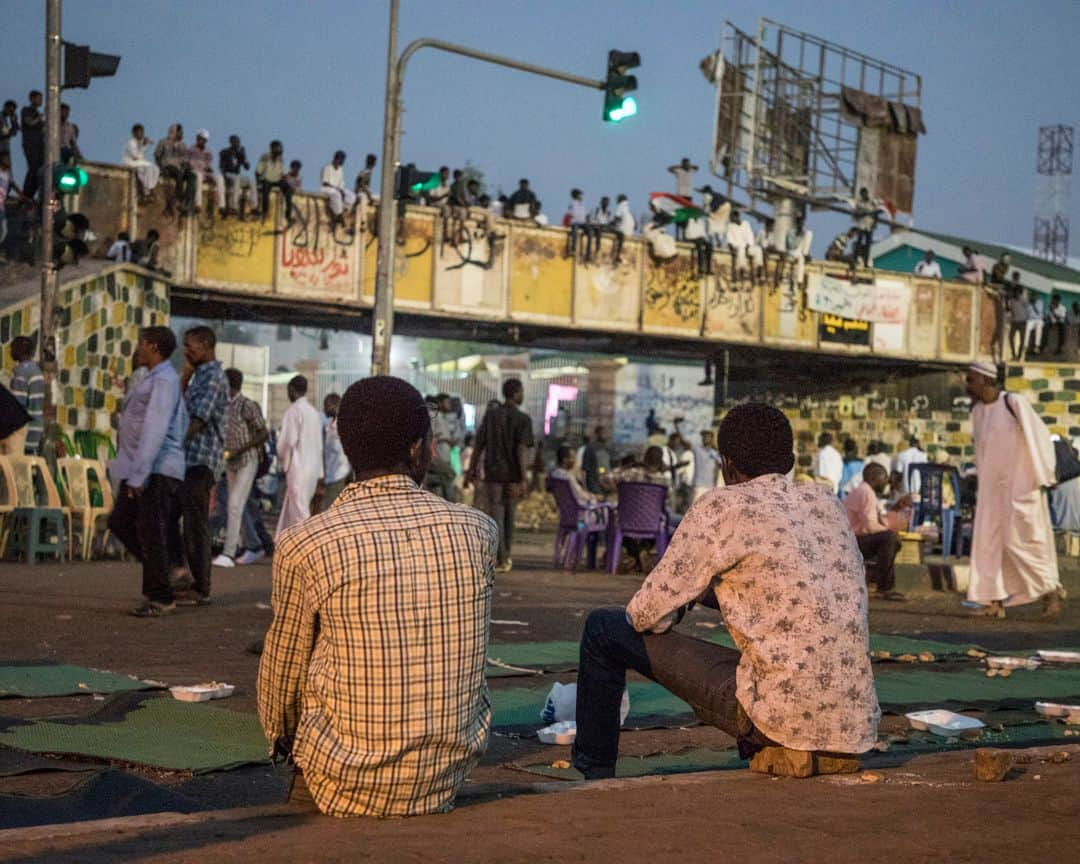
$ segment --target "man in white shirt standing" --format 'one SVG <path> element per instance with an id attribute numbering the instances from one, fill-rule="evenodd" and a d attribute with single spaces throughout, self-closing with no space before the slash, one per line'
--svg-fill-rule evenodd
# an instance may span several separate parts
<path id="1" fill-rule="evenodd" d="M 1033 290 L 1028 294 L 1028 316 L 1026 324 L 1024 343 L 1026 347 L 1026 355 L 1042 353 L 1042 340 L 1044 324 L 1044 304 L 1041 296 Z"/>
<path id="2" fill-rule="evenodd" d="M 1004 619 L 1006 607 L 1042 600 L 1044 621 L 1059 617 L 1065 593 L 1061 586 L 1052 526 L 1045 490 L 1056 483 L 1054 448 L 1047 428 L 1024 397 L 1004 392 L 999 385 L 997 367 L 984 361 L 970 365 L 965 378 L 966 391 L 973 401 L 972 418 L 980 492 L 974 518 L 968 600 L 984 606 L 977 614 Z"/>
<path id="3" fill-rule="evenodd" d="M 338 393 L 329 393 L 324 399 L 324 413 L 322 418 L 323 434 L 323 461 L 324 465 L 323 480 L 324 485 L 317 512 L 324 512 L 329 509 L 348 483 L 351 472 L 338 432 L 337 420 L 341 399 Z"/>
<path id="4" fill-rule="evenodd" d="M 933 250 L 926 250 L 923 260 L 919 261 L 915 267 L 915 274 L 925 278 L 931 278 L 942 279 L 942 273 L 939 264 L 935 258 L 935 254 Z"/>
<path id="5" fill-rule="evenodd" d="M 908 448 L 897 455 L 895 469 L 901 478 L 899 491 L 903 494 L 919 491 L 920 485 L 918 477 L 913 477 L 909 484 L 908 472 L 910 465 L 925 463 L 929 461 L 927 453 L 921 447 L 919 439 L 915 436 L 910 436 Z"/>
<path id="6" fill-rule="evenodd" d="M 692 503 L 696 501 L 708 492 L 717 487 L 720 470 L 720 457 L 714 445 L 714 432 L 710 429 L 701 431 L 701 444 L 691 444 L 694 459 L 693 472 Z"/>
<path id="7" fill-rule="evenodd" d="M 353 208 L 356 201 L 355 193 L 346 187 L 343 169 L 346 158 L 346 152 L 339 150 L 334 153 L 332 162 L 323 167 L 321 174 L 321 184 L 323 193 L 327 196 L 328 205 L 336 223 L 342 223 L 344 210 Z"/>
<path id="8" fill-rule="evenodd" d="M 843 472 L 843 459 L 840 453 L 833 445 L 833 437 L 831 433 L 824 432 L 819 436 L 818 445 L 819 449 L 815 464 L 815 477 L 827 480 L 832 489 L 834 494 L 838 494 L 841 479 Z"/>
<path id="9" fill-rule="evenodd" d="M 691 199 L 693 190 L 693 175 L 698 171 L 698 166 L 691 163 L 689 157 L 683 157 L 678 164 L 669 166 L 667 170 L 676 176 L 676 194 L 687 199 Z M 684 224 L 675 224 L 676 240 L 682 240 L 685 227 Z"/>
<path id="10" fill-rule="evenodd" d="M 323 437 L 322 420 L 318 412 L 306 398 L 308 383 L 304 376 L 297 375 L 286 385 L 291 404 L 283 414 L 281 431 L 277 444 L 277 456 L 280 469 L 286 475 L 286 492 L 277 528 L 278 535 L 287 528 L 310 517 L 310 505 L 324 471 L 323 460 Z"/>

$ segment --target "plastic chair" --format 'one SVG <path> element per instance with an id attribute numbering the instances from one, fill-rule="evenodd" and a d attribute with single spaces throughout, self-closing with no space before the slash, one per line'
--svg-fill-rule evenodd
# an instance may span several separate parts
<path id="1" fill-rule="evenodd" d="M 54 554 L 62 561 L 64 557 L 64 546 L 71 541 L 71 511 L 63 504 L 46 462 L 42 457 L 7 455 L 0 458 L 0 469 L 5 473 L 8 486 L 15 490 L 14 507 L 5 527 L 1 545 L 5 553 L 11 546 L 26 556 L 27 563 L 34 564 L 39 554 Z"/>
<path id="2" fill-rule="evenodd" d="M 930 463 L 916 463 L 908 466 L 906 481 L 909 489 L 913 488 L 912 483 L 913 476 L 918 478 L 917 488 L 919 500 L 913 503 L 912 531 L 928 519 L 939 521 L 941 528 L 942 558 L 950 557 L 954 551 L 954 537 L 960 540 L 960 536 L 956 531 L 956 526 L 959 519 L 960 492 L 961 488 L 959 470 L 953 466 Z M 953 501 L 952 506 L 945 506 L 945 489 L 946 477 L 952 485 Z"/>
<path id="3" fill-rule="evenodd" d="M 602 503 L 579 503 L 574 496 L 570 482 L 560 478 L 548 478 L 546 487 L 555 499 L 559 516 L 559 523 L 554 546 L 553 565 L 557 568 L 576 570 L 583 550 L 587 550 L 587 564 L 590 570 L 596 567 L 596 550 L 601 534 L 607 534 L 611 505 Z"/>
<path id="4" fill-rule="evenodd" d="M 663 555 L 668 545 L 670 520 L 666 508 L 669 487 L 661 484 L 641 482 L 623 482 L 618 484 L 618 507 L 611 524 L 607 546 L 607 569 L 611 575 L 617 571 L 623 539 L 647 539 L 655 541 L 655 550 L 658 561 Z"/>
<path id="5" fill-rule="evenodd" d="M 73 514 L 78 516 L 81 530 L 81 556 L 83 560 L 90 560 L 93 548 L 93 541 L 97 535 L 99 522 L 105 522 L 102 544 L 107 542 L 109 534 L 106 521 L 113 508 L 113 493 L 103 464 L 95 459 L 76 458 L 58 458 L 57 463 L 67 494 L 67 503 Z"/>

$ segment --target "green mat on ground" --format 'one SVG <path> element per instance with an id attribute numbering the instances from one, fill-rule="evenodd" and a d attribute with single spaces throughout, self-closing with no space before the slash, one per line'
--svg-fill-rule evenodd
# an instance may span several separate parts
<path id="1" fill-rule="evenodd" d="M 130 676 L 71 665 L 35 664 L 0 665 L 0 698 L 12 697 L 35 698 L 87 694 L 108 694 L 126 691 L 157 689 L 162 685 L 142 681 Z"/>
<path id="2" fill-rule="evenodd" d="M 545 704 L 550 685 L 546 684 L 535 688 L 525 687 L 510 688 L 491 690 L 491 696 L 493 717 L 492 725 L 497 727 L 510 726 L 541 726 L 540 713 Z M 643 718 L 654 717 L 694 716 L 691 707 L 659 685 L 652 682 L 630 682 L 628 686 L 631 706 L 626 726 L 632 728 Z"/>
<path id="3" fill-rule="evenodd" d="M 164 696 L 146 698 L 127 709 L 108 704 L 96 714 L 83 718 L 55 718 L 16 723 L 0 732 L 0 745 L 35 753 L 74 755 L 139 764 L 169 770 L 199 773 L 230 769 L 246 764 L 268 762 L 268 747 L 256 717 L 202 703 L 186 703 Z"/>
<path id="4" fill-rule="evenodd" d="M 574 641 L 550 641 L 546 642 L 494 643 L 489 646 L 488 658 L 514 666 L 555 671 L 571 671 L 576 669 L 579 656 L 579 643 Z M 1007 652 L 992 652 L 974 643 L 952 643 L 886 634 L 870 634 L 870 651 L 887 651 L 894 657 L 906 654 L 933 653 L 938 660 L 948 658 L 967 659 L 967 652 L 972 649 L 988 653 L 1005 653 L 1023 656 L 1035 654 L 1035 649 L 1012 650 Z M 734 649 L 734 643 L 730 635 L 721 629 L 706 632 L 700 628 L 689 627 L 680 630 L 685 634 Z M 486 674 L 490 677 L 509 677 L 522 674 L 488 665 Z M 1056 646 L 1040 646 L 1060 650 L 1080 650 L 1075 648 L 1063 648 Z"/>
<path id="5" fill-rule="evenodd" d="M 939 705 L 945 703 L 977 706 L 1000 705 L 1014 701 L 1057 700 L 1080 697 L 1080 667 L 1049 667 L 1045 665 L 1035 670 L 1017 670 L 1009 677 L 987 678 L 984 666 L 973 666 L 949 672 L 926 666 L 875 668 L 875 676 L 879 700 L 883 706 Z"/>
<path id="6" fill-rule="evenodd" d="M 927 666 L 893 665 L 874 669 L 879 700 L 883 707 L 893 708 L 902 713 L 917 706 L 993 707 L 1020 701 L 1080 699 L 1080 669 L 1073 667 L 1049 668 L 1045 666 L 1033 671 L 1021 670 L 1006 678 L 987 678 L 983 668 L 975 666 L 946 671 Z M 540 726 L 540 714 L 551 686 L 544 684 L 538 686 L 492 690 L 493 726 Z M 658 684 L 651 682 L 630 682 L 630 713 L 627 724 L 631 728 L 642 718 L 679 718 L 692 713 L 688 705 Z"/>
<path id="7" fill-rule="evenodd" d="M 1051 744 L 1059 740 L 1069 742 L 1064 733 L 1068 727 L 1058 723 L 1042 721 L 1008 726 L 1001 731 L 986 729 L 978 739 L 957 740 L 944 738 L 927 733 L 912 731 L 906 744 L 894 743 L 885 754 L 871 753 L 863 757 L 864 767 L 872 767 L 875 762 L 892 762 L 903 757 L 982 747 L 1023 747 Z M 683 752 L 651 754 L 643 757 L 625 756 L 619 758 L 616 767 L 616 777 L 632 777 L 747 768 L 748 762 L 739 758 L 735 749 L 694 748 Z M 583 776 L 574 768 L 551 768 L 554 755 L 548 761 L 532 764 L 511 764 L 514 769 L 539 776 L 563 780 L 580 780 Z"/>

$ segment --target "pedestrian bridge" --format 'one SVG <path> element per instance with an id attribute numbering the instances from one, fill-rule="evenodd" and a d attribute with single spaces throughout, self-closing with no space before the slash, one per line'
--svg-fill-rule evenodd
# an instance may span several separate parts
<path id="1" fill-rule="evenodd" d="M 691 244 L 680 244 L 676 258 L 658 261 L 641 238 L 627 238 L 619 265 L 612 262 L 613 236 L 605 235 L 595 261 L 589 264 L 566 256 L 566 229 L 492 219 L 490 234 L 478 217 L 467 220 L 459 232 L 430 208 L 410 207 L 400 231 L 395 256 L 395 311 L 404 326 L 431 336 L 562 345 L 599 336 L 644 351 L 702 357 L 736 346 L 905 363 L 961 365 L 989 353 L 993 305 L 975 286 L 881 271 L 858 271 L 853 281 L 846 268 L 810 263 L 804 285 L 794 286 L 790 267 L 771 260 L 766 278 L 758 283 L 732 278 L 730 255 L 717 252 L 713 276 L 697 274 Z M 132 171 L 123 167 L 88 164 L 91 180 L 73 206 L 87 215 L 102 242 L 125 230 L 135 239 L 155 227 L 161 234 L 160 266 L 169 271 L 174 311 L 186 314 L 321 323 L 326 326 L 367 328 L 373 304 L 377 245 L 372 214 L 358 214 L 353 230 L 331 225 L 322 196 L 297 194 L 293 224 L 286 226 L 277 197 L 265 222 L 201 215 L 193 219 L 165 215 L 161 193 L 147 202 L 138 202 Z"/>

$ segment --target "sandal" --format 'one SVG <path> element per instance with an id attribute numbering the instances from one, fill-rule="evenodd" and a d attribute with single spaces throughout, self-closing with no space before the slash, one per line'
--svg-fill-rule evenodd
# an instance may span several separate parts
<path id="1" fill-rule="evenodd" d="M 1004 604 L 999 601 L 994 601 L 989 604 L 971 612 L 970 617 L 988 617 L 1000 619 L 1005 619 L 1006 616 Z"/>

